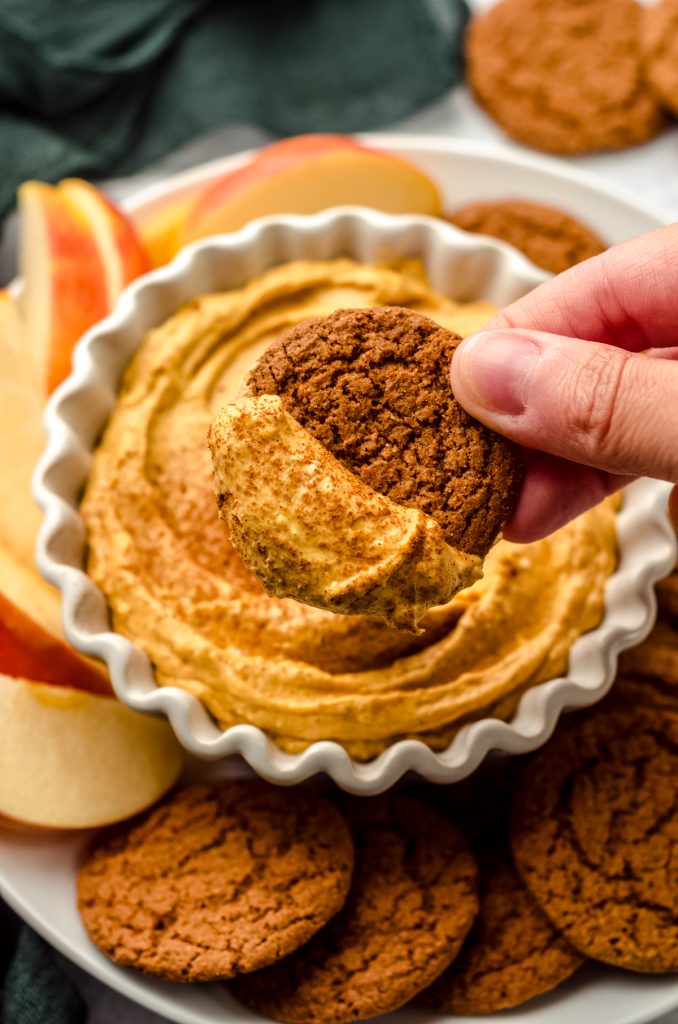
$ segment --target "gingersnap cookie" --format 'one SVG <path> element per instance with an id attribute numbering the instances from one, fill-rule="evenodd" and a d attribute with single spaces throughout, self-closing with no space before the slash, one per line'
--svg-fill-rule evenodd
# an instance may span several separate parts
<path id="1" fill-rule="evenodd" d="M 504 0 L 472 21 L 466 37 L 467 77 L 475 98 L 511 137 L 532 147 L 552 152 L 573 154 L 631 146 L 652 138 L 663 126 L 663 117 L 656 100 L 644 82 L 640 47 L 641 9 L 635 0 Z"/>
<path id="2" fill-rule="evenodd" d="M 665 710 L 673 714 L 678 714 L 678 678 L 674 664 L 672 673 L 663 676 L 627 672 L 619 675 L 615 681 L 614 691 L 619 701 L 631 705 L 638 704 L 649 711 L 654 708 Z"/>
<path id="3" fill-rule="evenodd" d="M 432 799 L 461 825 L 479 865 L 479 912 L 459 955 L 430 988 L 419 994 L 418 1002 L 441 1011 L 456 1014 L 490 1013 L 518 1005 L 550 990 L 570 976 L 582 962 L 582 957 L 560 937 L 527 890 L 514 868 L 508 847 L 508 832 L 511 801 L 519 778 L 532 758 L 528 755 L 517 757 L 496 756 L 488 760 L 469 778 L 451 787 L 427 787 Z"/>
<path id="4" fill-rule="evenodd" d="M 437 1010 L 454 1014 L 472 1014 L 491 1013 L 519 1005 L 552 989 L 572 975 L 583 962 L 583 957 L 560 937 L 527 890 L 508 857 L 501 851 L 493 855 L 488 851 L 480 858 L 479 913 L 459 955 L 433 985 L 418 997 L 418 1001 Z"/>
<path id="5" fill-rule="evenodd" d="M 228 978 L 264 966 L 298 948 L 344 905 L 352 872 L 353 850 L 349 829 L 332 804 L 301 790 L 285 790 L 252 780 L 238 780 L 215 785 L 195 785 L 180 789 L 141 818 L 96 841 L 78 875 L 77 889 L 80 914 L 93 942 L 114 961 L 166 980 L 194 982 Z"/>
<path id="6" fill-rule="evenodd" d="M 379 798 L 341 801 L 340 807 L 350 824 L 356 855 L 354 878 L 345 908 L 307 944 L 277 964 L 233 982 L 230 990 L 249 1007 L 288 1024 L 339 1024 L 387 1012 L 403 1005 L 441 973 L 457 953 L 477 911 L 476 865 L 463 836 L 442 814 L 404 795 L 390 794 Z"/>
<path id="7" fill-rule="evenodd" d="M 518 447 L 476 421 L 456 402 L 450 387 L 449 368 L 460 337 L 412 310 L 396 307 L 340 310 L 324 318 L 308 320 L 282 334 L 266 351 L 246 381 L 247 395 L 279 395 L 285 411 L 361 481 L 401 506 L 419 509 L 439 523 L 446 542 L 459 551 L 474 555 L 485 555 L 513 510 L 521 477 L 521 460 Z"/>
<path id="8" fill-rule="evenodd" d="M 678 116 L 678 0 L 663 0 L 659 4 L 644 8 L 642 16 L 641 46 L 644 74 L 647 83 L 658 102 L 674 114 Z"/>
<path id="9" fill-rule="evenodd" d="M 667 694 L 672 695 L 673 700 L 678 700 L 678 628 L 668 621 L 659 619 L 646 639 L 635 647 L 621 653 L 619 664 L 620 673 L 651 678 L 654 684 L 666 690 Z"/>
<path id="10" fill-rule="evenodd" d="M 664 579 L 658 582 L 656 586 L 656 593 L 659 611 L 663 615 L 671 621 L 678 622 L 678 572 L 674 571 Z"/>
<path id="11" fill-rule="evenodd" d="M 560 731 L 534 760 L 521 779 L 515 796 L 511 827 L 511 845 L 515 864 L 526 885 L 554 926 L 572 946 L 582 954 L 619 967 L 645 972 L 667 972 L 678 968 L 678 715 L 658 705 L 644 705 L 641 692 L 620 691 L 585 719 Z"/>
<path id="12" fill-rule="evenodd" d="M 552 273 L 557 274 L 604 251 L 606 246 L 598 236 L 575 218 L 555 208 L 520 200 L 509 200 L 473 203 L 450 214 L 447 220 L 466 231 L 488 235 L 510 243 L 521 251 L 535 264 Z"/>

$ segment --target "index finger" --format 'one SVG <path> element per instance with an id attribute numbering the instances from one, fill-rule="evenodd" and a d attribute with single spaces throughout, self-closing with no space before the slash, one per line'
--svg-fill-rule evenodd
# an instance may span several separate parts
<path id="1" fill-rule="evenodd" d="M 655 347 L 674 345 L 678 342 L 678 314 L 675 309 L 678 290 L 678 223 L 622 243 L 564 272 L 506 308 L 489 324 L 487 328 L 525 328 L 609 344 L 636 352 Z"/>
<path id="2" fill-rule="evenodd" d="M 524 476 L 517 502 L 510 519 L 505 526 L 503 535 L 507 540 L 520 543 L 529 543 L 548 535 L 630 482 L 632 478 L 613 474 L 530 449 L 525 449 L 523 453 L 524 459 Z"/>

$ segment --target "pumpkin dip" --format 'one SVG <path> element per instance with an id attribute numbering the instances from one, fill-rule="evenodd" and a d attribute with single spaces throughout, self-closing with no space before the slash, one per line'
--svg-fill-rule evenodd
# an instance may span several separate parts
<path id="1" fill-rule="evenodd" d="M 284 330 L 310 317 L 324 316 L 341 307 L 398 305 L 416 309 L 462 336 L 480 328 L 494 312 L 487 303 L 459 305 L 433 292 L 412 266 L 395 269 L 339 260 L 290 263 L 273 269 L 236 290 L 195 299 L 146 337 L 125 375 L 117 403 L 97 450 L 82 507 L 89 539 L 88 572 L 109 599 L 114 628 L 148 652 L 160 685 L 176 685 L 198 696 L 224 727 L 245 722 L 261 727 L 286 751 L 299 751 L 315 740 L 336 739 L 356 758 L 369 759 L 399 738 L 417 736 L 437 750 L 445 746 L 462 723 L 489 715 L 509 717 L 525 689 L 564 671 L 571 642 L 601 621 L 605 583 L 616 562 L 615 505 L 608 500 L 549 537 L 529 545 L 496 544 L 485 560 L 484 578 L 426 616 L 420 636 L 400 632 L 371 617 L 338 615 L 289 600 L 268 597 L 234 552 L 214 501 L 208 429 L 218 410 L 236 397 L 248 372 L 270 342 Z"/>

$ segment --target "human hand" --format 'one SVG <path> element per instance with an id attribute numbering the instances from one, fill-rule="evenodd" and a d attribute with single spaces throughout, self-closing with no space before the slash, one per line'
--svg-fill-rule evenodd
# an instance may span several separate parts
<path id="1" fill-rule="evenodd" d="M 525 447 L 525 476 L 514 514 L 503 532 L 507 539 L 527 543 L 551 532 L 639 475 L 678 482 L 678 346 L 678 310 L 678 223 L 623 243 L 547 282 L 506 309 L 482 331 L 460 343 L 452 363 L 451 376 L 454 395 L 475 418 Z M 678 524 L 678 501 L 675 488 L 671 500 L 674 522 Z"/>

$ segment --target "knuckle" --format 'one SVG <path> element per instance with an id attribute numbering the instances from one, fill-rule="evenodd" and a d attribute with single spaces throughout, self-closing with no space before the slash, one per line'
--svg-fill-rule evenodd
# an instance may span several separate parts
<path id="1" fill-rule="evenodd" d="M 574 362 L 570 373 L 565 375 L 563 400 L 572 411 L 571 424 L 581 450 L 605 457 L 614 448 L 623 399 L 625 375 L 629 360 L 626 353 L 612 353 L 604 346 L 592 345 L 585 359 Z"/>

